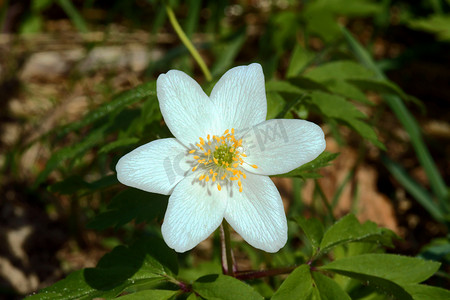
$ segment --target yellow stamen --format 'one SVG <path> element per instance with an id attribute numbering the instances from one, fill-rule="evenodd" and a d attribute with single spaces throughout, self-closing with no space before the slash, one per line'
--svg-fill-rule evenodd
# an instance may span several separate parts
<path id="1" fill-rule="evenodd" d="M 194 149 L 192 150 L 190 150 L 189 153 L 191 154 L 195 152 L 197 150 Z"/>

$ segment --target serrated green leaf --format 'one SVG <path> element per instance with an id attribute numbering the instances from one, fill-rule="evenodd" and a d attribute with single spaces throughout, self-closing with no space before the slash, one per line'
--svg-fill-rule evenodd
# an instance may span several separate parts
<path id="1" fill-rule="evenodd" d="M 313 247 L 313 255 L 319 250 L 320 244 L 324 234 L 324 228 L 321 222 L 317 219 L 313 218 L 307 219 L 303 217 L 298 217 L 293 219 L 296 221 L 296 222 L 301 228 L 310 242 L 312 247 Z"/>
<path id="2" fill-rule="evenodd" d="M 400 285 L 420 283 L 433 275 L 440 268 L 440 263 L 432 261 L 428 261 L 418 258 L 389 254 L 363 254 L 355 256 L 343 258 L 334 261 L 326 265 L 320 267 L 319 269 L 331 271 L 347 276 L 355 278 L 360 275 L 365 275 L 390 281 Z"/>
<path id="3" fill-rule="evenodd" d="M 132 188 L 122 191 L 113 198 L 105 211 L 96 216 L 87 226 L 89 228 L 101 230 L 111 227 L 120 227 L 134 219 L 139 223 L 146 221 L 150 221 L 158 217 L 162 217 L 166 209 L 167 205 L 168 197 L 163 195 L 150 193 Z"/>
<path id="4" fill-rule="evenodd" d="M 358 63 L 351 61 L 336 61 L 321 65 L 306 73 L 305 77 L 309 78 L 312 80 L 319 82 L 327 87 L 329 91 L 330 91 L 344 97 L 356 100 L 365 104 L 371 105 L 372 104 L 367 98 L 363 92 L 353 85 L 347 82 L 348 79 L 369 79 L 374 77 L 374 73 Z"/>
<path id="5" fill-rule="evenodd" d="M 157 290 L 145 290 L 130 294 L 123 296 L 122 296 L 118 299 L 123 300 L 150 300 L 148 299 L 155 300 L 168 300 L 170 299 L 178 293 L 180 293 L 180 291 L 167 290 L 161 290 L 155 289 Z"/>
<path id="6" fill-rule="evenodd" d="M 214 300 L 215 299 L 227 300 L 246 299 L 258 299 L 260 300 L 264 298 L 255 291 L 252 287 L 241 281 L 232 277 L 224 275 L 208 275 L 200 278 L 195 281 L 192 286 L 193 290 L 202 297 L 208 299 Z"/>
<path id="7" fill-rule="evenodd" d="M 350 296 L 332 279 L 322 274 L 317 272 L 313 272 L 312 274 L 315 284 L 320 296 L 320 300 L 351 300 Z"/>
<path id="8" fill-rule="evenodd" d="M 308 299 L 312 293 L 313 285 L 309 267 L 308 265 L 301 265 L 292 272 L 283 282 L 279 288 L 274 294 L 270 300 L 287 300 L 294 299 L 303 300 Z"/>
<path id="9" fill-rule="evenodd" d="M 331 164 L 329 163 L 336 158 L 340 153 L 332 153 L 325 151 L 320 154 L 317 158 L 310 162 L 303 165 L 298 168 L 291 171 L 287 173 L 273 176 L 274 177 L 299 177 L 304 179 L 311 178 L 319 178 L 322 176 L 316 172 L 320 169 Z"/>
<path id="10" fill-rule="evenodd" d="M 326 231 L 321 242 L 320 247 L 321 252 L 325 252 L 338 245 L 351 242 L 362 241 L 368 241 L 377 242 L 387 246 L 392 246 L 392 238 L 396 236 L 393 232 L 387 229 L 378 227 L 375 223 L 368 221 L 361 225 L 354 215 L 349 214 L 338 221 Z"/>
<path id="11" fill-rule="evenodd" d="M 138 284 L 149 283 L 155 283 L 166 281 L 172 276 L 171 274 L 176 273 L 178 268 L 176 255 L 174 251 L 168 248 L 162 240 L 158 238 L 144 238 L 139 240 L 130 247 L 119 246 L 113 249 L 111 253 L 106 254 L 99 262 L 96 268 L 88 268 L 72 273 L 66 278 L 32 296 L 26 299 L 52 300 L 61 299 L 61 300 L 80 299 L 92 299 L 97 297 L 112 298 L 116 296 L 126 289 Z"/>
<path id="12" fill-rule="evenodd" d="M 450 299 L 450 291 L 442 288 L 431 286 L 420 284 L 412 284 L 410 285 L 404 285 L 405 290 L 410 294 L 414 300 L 446 300 Z"/>

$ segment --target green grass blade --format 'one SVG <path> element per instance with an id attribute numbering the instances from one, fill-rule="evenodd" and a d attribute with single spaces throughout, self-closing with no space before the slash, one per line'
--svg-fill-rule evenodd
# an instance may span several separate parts
<path id="1" fill-rule="evenodd" d="M 389 158 L 385 155 L 382 155 L 382 160 L 384 164 L 389 171 L 394 177 L 406 190 L 409 193 L 413 196 L 415 200 L 421 204 L 430 214 L 434 219 L 440 222 L 444 222 L 445 220 L 444 216 L 439 208 L 433 200 L 431 195 L 419 184 L 412 178 L 411 178 L 403 167 Z"/>
<path id="2" fill-rule="evenodd" d="M 70 0 L 58 0 L 57 2 L 59 5 L 69 17 L 72 22 L 79 32 L 86 33 L 89 31 L 88 28 L 87 24 L 84 19 L 78 11 Z"/>
<path id="3" fill-rule="evenodd" d="M 440 174 L 425 144 L 418 124 L 412 115 L 408 110 L 401 99 L 397 96 L 387 95 L 384 98 L 386 102 L 397 117 L 411 138 L 411 143 L 417 155 L 419 161 L 426 173 L 433 191 L 439 200 L 440 208 L 448 212 L 449 208 L 448 201 L 449 197 L 447 187 Z M 379 78 L 386 79 L 386 78 L 382 71 L 377 67 L 369 54 L 354 38 L 347 30 L 346 28 L 342 27 L 343 34 L 351 50 L 360 62 L 368 68 L 374 71 Z"/>

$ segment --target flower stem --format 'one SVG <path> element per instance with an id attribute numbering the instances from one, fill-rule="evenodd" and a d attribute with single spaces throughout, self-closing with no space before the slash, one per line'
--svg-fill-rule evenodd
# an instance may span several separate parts
<path id="1" fill-rule="evenodd" d="M 222 262 L 222 267 L 223 273 L 232 276 L 234 276 L 235 272 L 234 263 L 234 259 L 231 247 L 231 244 L 230 231 L 228 223 L 224 220 L 223 221 L 220 227 L 221 238 Z"/>
<path id="2" fill-rule="evenodd" d="M 169 18 L 171 24 L 179 37 L 183 43 L 189 51 L 200 67 L 205 76 L 205 78 L 209 81 L 213 80 L 210 72 L 204 61 L 189 39 L 186 35 L 183 30 L 179 24 L 173 11 L 171 7 L 167 4 L 166 5 L 166 12 Z"/>

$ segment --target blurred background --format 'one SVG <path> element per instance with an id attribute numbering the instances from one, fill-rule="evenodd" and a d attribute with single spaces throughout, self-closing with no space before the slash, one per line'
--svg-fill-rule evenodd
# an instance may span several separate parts
<path id="1" fill-rule="evenodd" d="M 167 17 L 163 2 L 155 0 L 8 0 L 0 1 L 0 298 L 19 297 L 55 283 L 73 270 L 94 266 L 100 257 L 117 245 L 131 240 L 137 233 L 158 231 L 167 199 L 141 206 L 139 202 L 129 204 L 135 211 L 126 216 L 120 215 L 120 207 L 111 210 L 110 201 L 122 188 L 115 179 L 114 166 L 119 157 L 139 144 L 170 135 L 162 122 L 157 102 L 130 100 L 125 96 L 112 103 L 118 93 L 155 80 L 160 73 L 173 69 L 183 70 L 208 87 L 204 76 L 174 31 Z M 329 224 L 350 211 L 362 221 L 371 220 L 394 231 L 401 237 L 394 252 L 435 259 L 446 264 L 437 285 L 448 286 L 448 263 L 450 259 L 450 245 L 448 232 L 450 153 L 450 0 L 393 0 L 371 1 L 326 0 L 308 1 L 294 0 L 198 1 L 169 1 L 181 26 L 200 52 L 215 79 L 233 66 L 258 62 L 262 64 L 267 81 L 285 79 L 293 72 L 302 73 L 324 62 L 351 57 L 344 50 L 341 26 L 346 27 L 367 50 L 379 69 L 404 93 L 412 96 L 405 106 L 418 124 L 424 141 L 414 148 L 411 141 L 418 133 L 404 128 L 403 112 L 395 111 L 385 102 L 381 92 L 362 95 L 371 102 L 356 106 L 367 115 L 386 151 L 376 147 L 348 127 L 337 124 L 299 106 L 290 111 L 293 116 L 306 118 L 321 125 L 327 136 L 327 151 L 340 154 L 330 165 L 320 170 L 321 178 L 275 178 L 289 214 L 317 217 Z M 211 258 L 213 241 L 198 246 L 186 261 L 187 265 Z M 104 223 L 97 216 L 106 210 L 117 214 L 117 224 Z M 271 98 L 269 110 L 274 117 L 284 106 Z M 244 252 L 238 255 L 241 264 L 251 266 L 252 256 Z M 427 150 L 436 164 L 435 168 L 422 152 Z M 294 54 L 297 61 L 308 62 L 296 67 L 292 65 Z M 127 134 L 121 143 L 114 143 L 118 137 Z M 142 216 L 142 209 L 148 209 L 150 214 Z"/>

